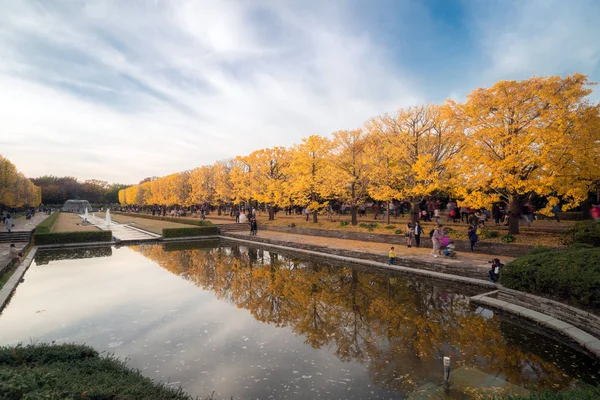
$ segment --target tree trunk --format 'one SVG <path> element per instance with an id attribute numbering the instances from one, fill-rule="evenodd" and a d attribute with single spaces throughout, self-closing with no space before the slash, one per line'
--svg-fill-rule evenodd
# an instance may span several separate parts
<path id="1" fill-rule="evenodd" d="M 353 225 L 357 225 L 357 206 L 353 204 L 351 206 L 351 224 Z"/>
<path id="2" fill-rule="evenodd" d="M 420 206 L 419 208 L 420 202 L 412 202 L 411 211 L 411 222 L 412 226 L 415 226 L 416 223 L 419 218 L 420 210 Z"/>
<path id="3" fill-rule="evenodd" d="M 313 223 L 317 223 L 318 221 L 318 210 L 313 210 Z M 312 193 L 311 198 L 313 203 L 317 202 L 316 201 L 316 194 L 314 193 Z"/>
<path id="4" fill-rule="evenodd" d="M 217 209 L 218 215 L 219 216 L 223 215 L 222 214 L 222 207 L 220 203 L 219 204 Z"/>
<path id="5" fill-rule="evenodd" d="M 512 234 L 519 234 L 519 219 L 521 212 L 521 204 L 518 195 L 511 195 L 509 198 L 508 211 L 509 233 Z"/>
<path id="6" fill-rule="evenodd" d="M 387 205 L 387 224 L 389 225 L 391 224 L 390 213 L 390 203 L 388 200 Z"/>
<path id="7" fill-rule="evenodd" d="M 271 221 L 275 219 L 275 211 L 274 207 L 270 204 L 268 206 L 268 220 Z"/>

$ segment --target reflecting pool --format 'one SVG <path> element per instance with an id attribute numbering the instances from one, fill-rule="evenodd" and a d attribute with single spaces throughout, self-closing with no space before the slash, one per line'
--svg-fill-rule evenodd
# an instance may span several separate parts
<path id="1" fill-rule="evenodd" d="M 331 399 L 474 398 L 479 394 L 500 390 L 522 393 L 531 388 L 564 388 L 577 381 L 600 383 L 600 363 L 573 344 L 558 341 L 550 334 L 519 320 L 470 305 L 467 298 L 479 292 L 475 289 L 385 272 L 303 258 L 293 253 L 277 253 L 237 245 L 233 242 L 204 242 L 197 243 L 50 251 L 40 251 L 22 283 L 0 317 L 0 345 L 32 341 L 84 343 L 129 359 L 129 365 L 140 368 L 146 376 L 183 386 L 192 395 L 206 396 L 215 391 L 215 398 Z M 442 356 L 451 356 L 451 387 L 444 394 Z"/>

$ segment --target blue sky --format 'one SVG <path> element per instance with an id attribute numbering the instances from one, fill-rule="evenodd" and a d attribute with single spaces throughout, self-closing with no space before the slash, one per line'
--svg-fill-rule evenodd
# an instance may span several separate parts
<path id="1" fill-rule="evenodd" d="M 524 79 L 534 75 L 563 75 L 581 71 L 595 81 L 600 79 L 600 2 L 594 0 L 548 1 L 473 0 L 469 1 L 432 0 L 228 1 L 37 1 L 1 0 L 0 27 L 0 152 L 30 177 L 48 174 L 104 179 L 113 182 L 135 183 L 147 176 L 164 175 L 273 146 L 291 146 L 310 134 L 328 135 L 336 130 L 358 128 L 371 117 L 415 104 L 440 103 L 449 98 L 461 101 L 470 91 L 503 80 Z M 598 90 L 591 100 L 599 100 Z"/>

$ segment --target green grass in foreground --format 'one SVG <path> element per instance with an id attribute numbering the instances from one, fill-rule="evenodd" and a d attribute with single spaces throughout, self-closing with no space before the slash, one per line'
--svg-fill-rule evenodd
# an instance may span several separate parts
<path id="1" fill-rule="evenodd" d="M 600 386 L 585 386 L 580 388 L 570 389 L 555 392 L 545 391 L 533 394 L 527 398 L 519 396 L 508 396 L 499 398 L 503 400 L 523 400 L 527 399 L 532 400 L 596 400 L 600 399 Z M 499 399 L 497 398 L 491 398 L 494 399 Z"/>
<path id="2" fill-rule="evenodd" d="M 102 356 L 91 347 L 71 344 L 54 345 L 48 344 L 31 344 L 26 346 L 0 347 L 0 399 L 112 399 L 116 400 L 135 399 L 160 399 L 189 400 L 194 399 L 179 388 L 169 387 L 162 383 L 157 383 L 142 375 L 140 371 L 127 367 L 126 363 L 110 355 Z"/>
<path id="3" fill-rule="evenodd" d="M 17 268 L 13 266 L 3 273 L 0 277 L 0 290 L 3 287 L 12 275 L 16 269 Z"/>

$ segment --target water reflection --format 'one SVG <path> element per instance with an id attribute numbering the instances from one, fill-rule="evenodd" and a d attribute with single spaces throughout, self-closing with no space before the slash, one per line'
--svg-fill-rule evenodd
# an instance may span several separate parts
<path id="1" fill-rule="evenodd" d="M 175 274 L 193 282 L 201 288 L 213 291 L 216 295 L 250 311 L 257 320 L 277 326 L 288 326 L 315 349 L 328 348 L 343 362 L 361 362 L 367 366 L 370 379 L 379 387 L 403 393 L 411 392 L 428 381 L 438 382 L 442 356 L 451 355 L 455 368 L 472 367 L 523 387 L 565 388 L 576 377 L 592 382 L 597 379 L 586 372 L 598 370 L 598 363 L 584 355 L 525 330 L 513 321 L 491 314 L 486 317 L 475 311 L 465 297 L 449 286 L 382 273 L 367 272 L 349 268 L 338 268 L 312 261 L 303 262 L 259 249 L 234 246 L 226 248 L 194 249 L 174 251 L 158 246 L 139 246 L 133 248 Z"/>
<path id="2" fill-rule="evenodd" d="M 296 398 L 355 399 L 405 398 L 412 394 L 425 395 L 436 394 L 442 379 L 441 357 L 448 354 L 453 358 L 452 395 L 476 397 L 494 377 L 521 386 L 564 387 L 579 379 L 594 383 L 600 365 L 579 351 L 524 328 L 524 321 L 501 317 L 486 310 L 471 308 L 465 296 L 470 289 L 386 273 L 339 267 L 314 259 L 301 258 L 293 253 L 281 254 L 218 242 L 207 242 L 113 248 L 112 255 L 77 260 L 71 251 L 49 255 L 40 252 L 12 300 L 0 316 L 0 345 L 32 340 L 86 343 L 131 359 L 129 363 L 151 377 L 180 384 L 193 395 L 205 396 L 216 390 L 216 398 Z M 55 260 L 43 265 L 51 256 Z"/>
<path id="3" fill-rule="evenodd" d="M 79 259 L 103 257 L 110 257 L 112 254 L 112 247 L 108 246 L 103 246 L 101 247 L 82 248 L 64 249 L 56 249 L 40 251 L 36 255 L 36 265 L 42 265 L 47 264 L 51 261 L 73 259 Z"/>

